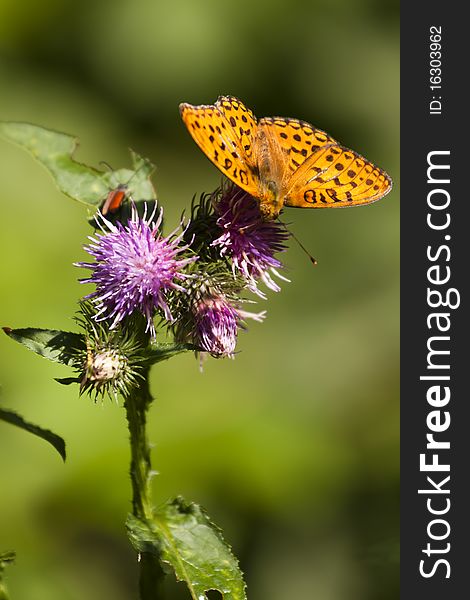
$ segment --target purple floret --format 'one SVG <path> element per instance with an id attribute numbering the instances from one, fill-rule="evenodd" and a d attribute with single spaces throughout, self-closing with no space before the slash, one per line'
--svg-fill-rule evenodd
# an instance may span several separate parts
<path id="1" fill-rule="evenodd" d="M 84 249 L 97 261 L 92 263 L 80 262 L 77 266 L 92 269 L 91 277 L 81 280 L 82 283 L 94 283 L 97 290 L 86 297 L 92 298 L 98 310 L 96 320 L 112 319 L 111 329 L 115 327 L 126 317 L 139 310 L 147 320 L 147 330 L 155 337 L 153 318 L 156 310 L 160 310 L 168 321 L 173 320 L 165 295 L 170 290 L 186 291 L 178 282 L 188 277 L 182 271 L 188 264 L 198 259 L 194 256 L 178 259 L 178 254 L 188 249 L 188 245 L 180 245 L 183 233 L 175 236 L 176 231 L 167 237 L 163 237 L 159 230 L 162 220 L 162 208 L 159 213 L 158 218 L 154 221 L 156 209 L 147 218 L 146 209 L 143 218 L 139 217 L 134 206 L 131 217 L 125 226 L 120 223 L 113 224 L 100 214 L 97 220 L 102 232 L 90 238 L 91 243 Z"/>
<path id="2" fill-rule="evenodd" d="M 258 202 L 251 195 L 233 185 L 229 185 L 223 191 L 222 195 L 215 208 L 218 217 L 217 223 L 223 232 L 211 245 L 219 247 L 221 255 L 231 259 L 234 273 L 238 272 L 246 280 L 248 288 L 260 296 L 266 297 L 258 287 L 259 280 L 263 281 L 269 288 L 275 291 L 280 291 L 280 286 L 271 278 L 271 273 L 282 279 L 286 280 L 276 270 L 282 267 L 282 263 L 274 257 L 275 253 L 285 251 L 286 247 L 284 243 L 289 237 L 289 233 L 280 222 L 264 220 L 260 212 Z"/>

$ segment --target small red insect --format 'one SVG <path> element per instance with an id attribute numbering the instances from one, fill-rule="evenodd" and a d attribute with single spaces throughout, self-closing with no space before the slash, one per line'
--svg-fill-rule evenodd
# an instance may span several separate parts
<path id="1" fill-rule="evenodd" d="M 114 214 L 119 209 L 126 198 L 128 189 L 128 184 L 121 184 L 116 188 L 109 191 L 101 211 L 104 217 L 108 212 Z"/>
<path id="2" fill-rule="evenodd" d="M 128 191 L 130 183 L 137 173 L 135 172 L 126 183 L 120 183 L 114 188 L 109 190 L 101 210 L 103 216 L 109 213 L 113 214 L 117 212 L 129 195 Z M 101 164 L 108 168 L 111 173 L 115 170 L 105 161 L 101 161 Z"/>

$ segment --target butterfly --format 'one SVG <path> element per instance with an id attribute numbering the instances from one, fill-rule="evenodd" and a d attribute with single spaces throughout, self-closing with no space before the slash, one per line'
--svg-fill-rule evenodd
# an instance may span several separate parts
<path id="1" fill-rule="evenodd" d="M 284 206 L 306 208 L 340 208 L 367 204 L 379 200 L 392 189 L 392 181 L 388 174 L 354 151 L 341 145 L 329 135 L 306 122 L 292 118 L 268 117 L 257 120 L 253 113 L 238 99 L 232 96 L 220 96 L 214 105 L 203 105 L 195 106 L 185 103 L 180 104 L 180 114 L 191 136 L 206 155 L 221 171 L 239 187 L 258 199 L 261 212 L 266 219 L 276 219 Z"/>

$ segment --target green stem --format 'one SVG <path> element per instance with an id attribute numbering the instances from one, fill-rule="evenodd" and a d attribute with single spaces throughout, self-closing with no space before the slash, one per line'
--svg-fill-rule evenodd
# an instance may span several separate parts
<path id="1" fill-rule="evenodd" d="M 131 454 L 130 472 L 133 495 L 132 499 L 133 515 L 144 522 L 151 522 L 153 514 L 153 509 L 151 497 L 151 468 L 150 449 L 147 438 L 146 429 L 146 418 L 148 409 L 152 401 L 149 387 L 147 371 L 145 378 L 140 387 L 132 396 L 126 399 L 125 406 L 130 436 Z M 141 552 L 139 558 L 140 571 L 139 582 L 140 600 L 164 600 L 163 583 L 164 573 L 157 558 L 153 553 Z"/>

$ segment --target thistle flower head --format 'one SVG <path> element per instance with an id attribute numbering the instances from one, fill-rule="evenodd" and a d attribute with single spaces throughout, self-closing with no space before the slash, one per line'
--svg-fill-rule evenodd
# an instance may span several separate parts
<path id="1" fill-rule="evenodd" d="M 215 296 L 207 295 L 200 300 L 193 308 L 194 322 L 194 337 L 202 349 L 214 356 L 224 356 L 233 357 L 236 345 L 238 329 L 239 317 L 237 310 L 222 296 Z"/>
<path id="2" fill-rule="evenodd" d="M 191 281 L 188 291 L 189 295 L 180 296 L 177 312 L 177 318 L 173 327 L 176 340 L 180 342 L 191 342 L 203 351 L 217 358 L 224 357 L 233 358 L 239 330 L 245 328 L 245 321 L 250 318 L 260 322 L 265 318 L 265 311 L 254 313 L 242 310 L 241 306 L 244 301 L 240 296 L 241 289 L 239 279 L 234 279 L 229 271 L 224 273 L 219 270 L 220 266 L 212 265 L 207 271 Z"/>
<path id="3" fill-rule="evenodd" d="M 118 222 L 114 224 L 100 214 L 97 219 L 101 232 L 89 237 L 91 243 L 84 248 L 94 258 L 95 262 L 80 262 L 75 265 L 92 270 L 91 276 L 80 281 L 84 283 L 94 283 L 97 290 L 85 297 L 93 299 L 97 309 L 96 320 L 111 319 L 110 329 L 114 328 L 126 317 L 137 311 L 144 315 L 147 323 L 146 329 L 154 338 L 155 330 L 153 319 L 155 311 L 160 311 L 169 322 L 173 320 L 166 296 L 170 290 L 186 291 L 179 283 L 188 277 L 183 271 L 187 265 L 195 261 L 198 257 L 181 254 L 188 250 L 188 245 L 181 244 L 183 233 L 175 231 L 166 238 L 159 232 L 162 219 L 162 208 L 155 220 L 156 207 L 149 216 L 146 205 L 143 217 L 139 216 L 134 205 L 126 226 Z"/>
<path id="4" fill-rule="evenodd" d="M 222 295 L 207 295 L 201 299 L 199 303 L 193 307 L 195 325 L 194 332 L 194 341 L 205 351 L 216 357 L 228 357 L 233 358 L 237 340 L 238 330 L 244 327 L 244 320 L 251 318 L 260 322 L 265 318 L 265 311 L 257 314 L 241 310 L 232 304 Z"/>
<path id="5" fill-rule="evenodd" d="M 275 291 L 280 291 L 280 286 L 273 280 L 271 273 L 287 281 L 277 271 L 283 264 L 274 257 L 275 253 L 284 251 L 286 247 L 284 243 L 290 235 L 280 222 L 265 220 L 260 213 L 258 202 L 250 195 L 233 184 L 229 184 L 222 189 L 220 197 L 215 203 L 215 210 L 217 217 L 217 224 L 222 231 L 218 237 L 212 241 L 212 246 L 218 247 L 221 255 L 232 260 L 232 270 L 239 273 L 245 280 L 249 289 L 258 295 L 264 298 L 264 294 L 258 287 L 258 281 L 263 281 L 267 287 Z"/>
<path id="6" fill-rule="evenodd" d="M 145 339 L 142 335 L 144 328 L 143 318 L 138 315 L 133 317 L 129 327 L 123 328 L 118 326 L 111 331 L 106 323 L 97 323 L 95 319 L 95 309 L 91 303 L 86 301 L 80 303 L 80 314 L 75 318 L 84 333 L 85 347 L 76 349 L 73 365 L 79 375 L 81 393 L 86 392 L 94 395 L 96 399 L 99 395 L 103 396 L 107 393 L 115 397 L 120 393 L 125 396 L 129 395 L 133 389 L 137 387 L 142 379 L 145 366 Z"/>

